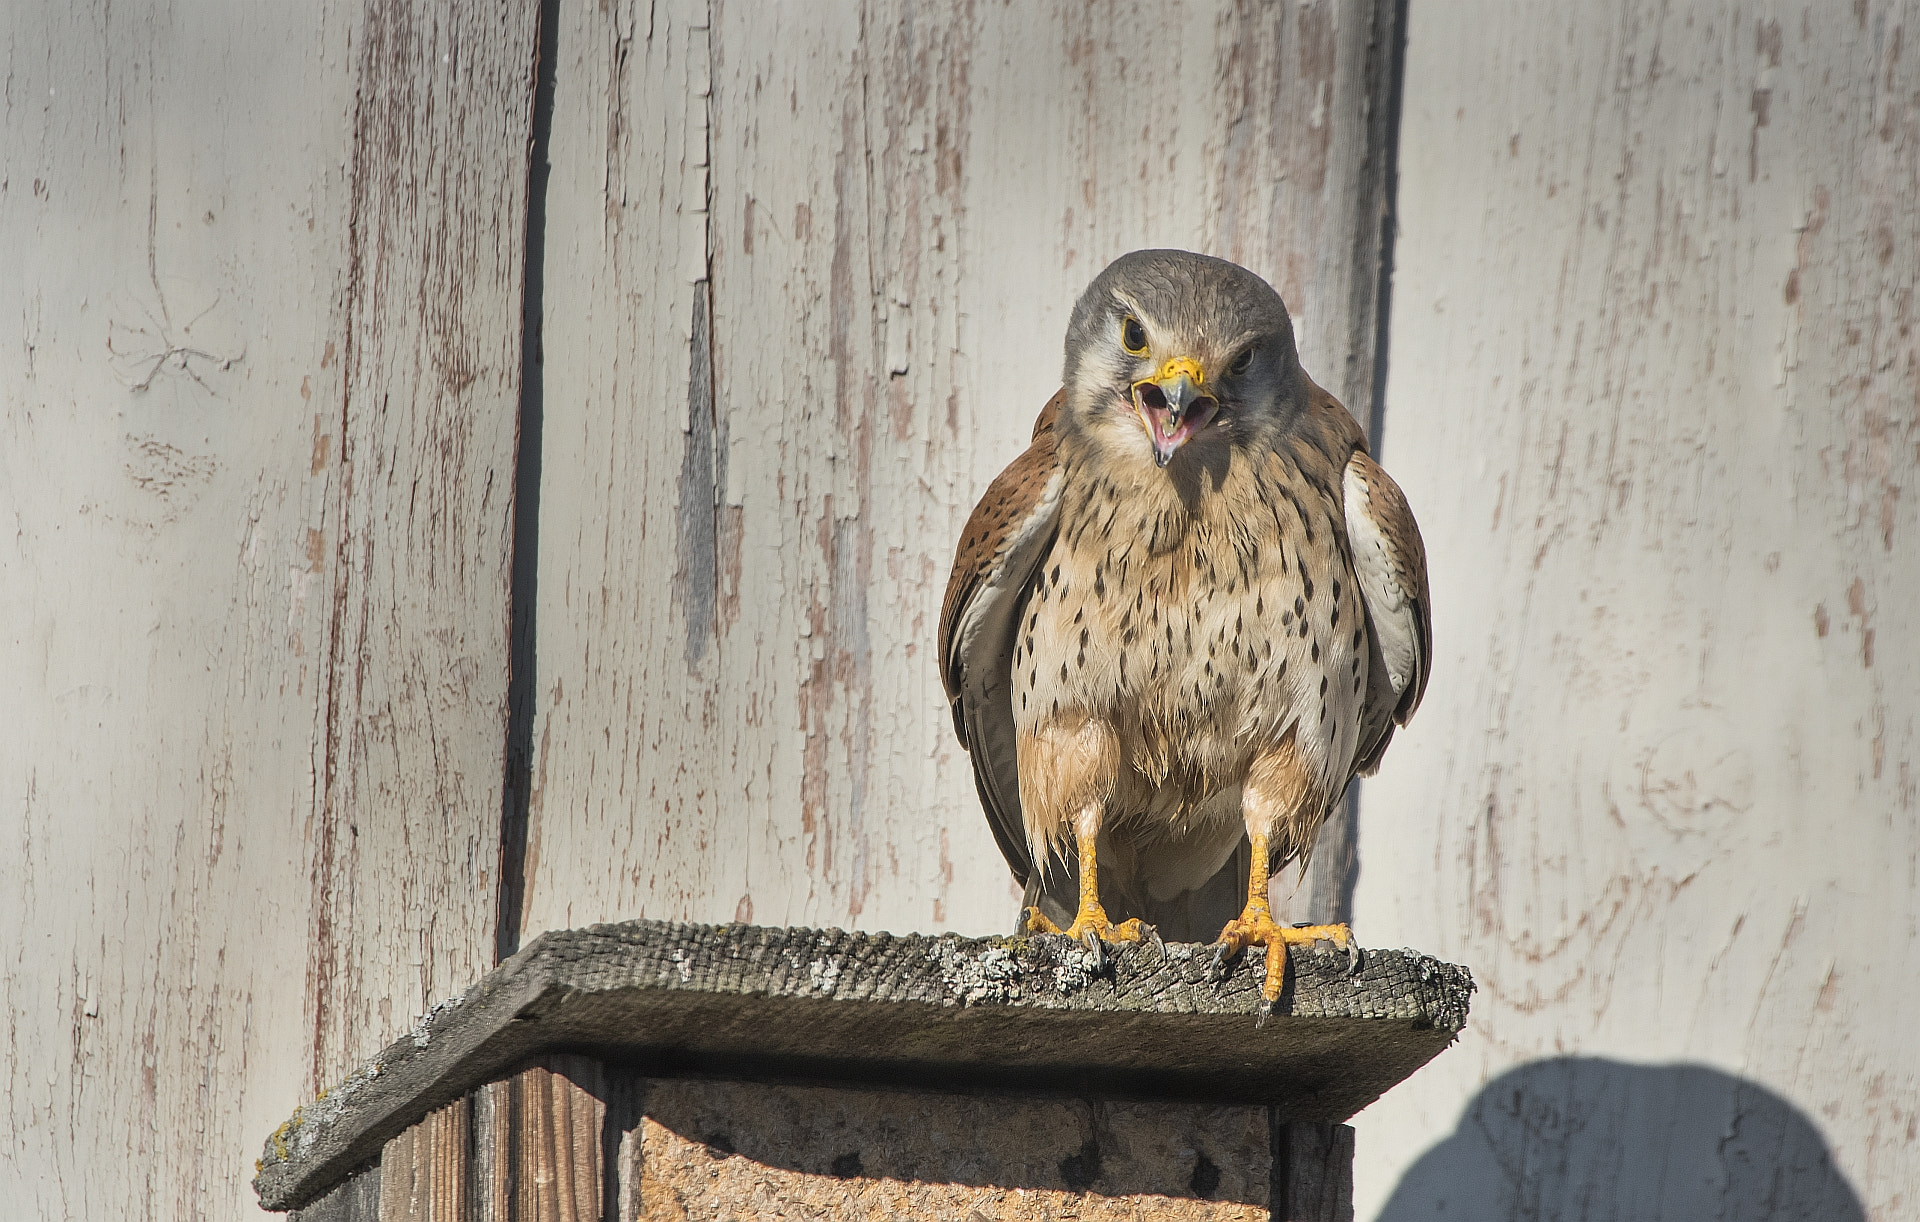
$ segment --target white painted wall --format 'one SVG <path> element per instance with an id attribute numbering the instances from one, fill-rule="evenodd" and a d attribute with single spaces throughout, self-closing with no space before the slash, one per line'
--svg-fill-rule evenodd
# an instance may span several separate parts
<path id="1" fill-rule="evenodd" d="M 1471 967 L 1480 986 L 1462 1042 L 1358 1119 L 1360 1217 L 1408 1218 L 1920 1217 L 1920 1063 L 1910 1036 L 1920 996 L 1920 724 L 1920 340 L 1912 329 L 1920 248 L 1920 73 L 1912 5 L 1415 5 L 1409 31 L 1384 456 L 1419 514 L 1432 559 L 1436 664 L 1425 708 L 1363 797 L 1357 926 L 1371 942 L 1415 945 Z M 1719 1213 L 1715 1184 L 1745 1203 Z M 1816 1167 L 1826 1146 L 1845 1180 Z"/>
<path id="2" fill-rule="evenodd" d="M 466 17 L 467 5 L 0 5 L 0 680 L 7 694 L 0 753 L 0 1214 L 12 1219 L 258 1217 L 248 1180 L 263 1140 L 292 1110 L 492 962 L 504 686 L 504 537 L 519 356 L 519 260 L 531 27 L 505 13 Z"/>
<path id="3" fill-rule="evenodd" d="M 1483 986 L 1465 1039 L 1360 1120 L 1362 1216 L 1523 1217 L 1699 1216 L 1717 1183 L 1790 1217 L 1920 1217 L 1915 1061 L 1902 1036 L 1916 998 L 1916 671 L 1916 74 L 1904 9 L 1416 4 L 1409 49 L 1385 460 L 1410 493 L 1433 555 L 1437 663 L 1427 705 L 1364 795 L 1358 929 L 1367 943 L 1414 945 L 1472 965 Z M 0 742 L 0 1009 L 9 1033 L 0 1198 L 39 1216 L 248 1217 L 250 1160 L 275 1122 L 492 961 L 507 679 L 506 621 L 533 9 L 373 0 L 363 6 L 16 6 L 0 11 L 0 620 L 10 715 Z M 1003 928 L 1015 899 L 975 804 L 927 651 L 955 531 L 1054 385 L 1067 308 L 1108 257 L 1160 242 L 1221 252 L 1271 276 L 1295 309 L 1307 368 L 1360 406 L 1370 393 L 1367 138 L 1381 4 L 793 5 L 563 3 L 548 223 L 534 782 L 522 932 L 642 915 L 985 932 Z M 711 366 L 694 362 L 695 301 L 705 302 Z"/>
<path id="4" fill-rule="evenodd" d="M 958 528 L 991 477 L 1028 443 L 1033 417 L 1059 384 L 1065 323 L 1076 296 L 1110 258 L 1141 245 L 1182 245 L 1234 257 L 1272 277 L 1294 306 L 1308 368 L 1365 407 L 1370 395 L 1373 262 L 1355 243 L 1378 199 L 1366 192 L 1369 65 L 1384 72 L 1386 49 L 1369 6 L 1126 4 L 1110 7 L 671 3 L 563 8 L 549 229 L 535 773 L 525 932 L 640 916 L 986 933 L 1008 929 L 1020 902 L 981 815 L 930 652 Z M 697 301 L 710 307 L 711 374 L 688 355 Z"/>
<path id="5" fill-rule="evenodd" d="M 252 1217 L 251 1160 L 279 1120 L 491 964 L 499 902 L 514 462 L 535 6 L 427 0 L 266 6 L 196 3 L 17 5 L 0 10 L 0 523 L 0 669 L 12 710 L 0 740 L 0 1015 L 8 1029 L 0 1199 L 29 1217 Z M 549 211 L 535 784 L 522 931 L 642 915 L 979 931 L 1005 928 L 1016 901 L 976 806 L 929 655 L 937 602 L 958 524 L 1056 385 L 1067 308 L 1107 258 L 1142 244 L 1187 244 L 1238 258 L 1274 277 L 1296 307 L 1310 367 L 1363 404 L 1371 371 L 1367 103 L 1384 54 L 1374 24 L 1388 6 L 1125 4 L 1098 11 L 989 6 L 567 3 L 562 6 Z M 688 394 L 695 295 L 711 302 L 712 395 L 702 436 Z"/>

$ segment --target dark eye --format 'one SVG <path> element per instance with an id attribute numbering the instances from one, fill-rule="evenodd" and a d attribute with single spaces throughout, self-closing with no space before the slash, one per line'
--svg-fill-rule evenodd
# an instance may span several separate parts
<path id="1" fill-rule="evenodd" d="M 1122 320 L 1121 335 L 1124 349 L 1131 355 L 1142 356 L 1146 355 L 1148 346 L 1147 337 L 1142 324 L 1130 314 Z"/>
<path id="2" fill-rule="evenodd" d="M 1255 348 L 1249 347 L 1236 356 L 1229 367 L 1228 371 L 1230 375 L 1237 376 L 1244 374 L 1250 368 L 1255 352 Z"/>

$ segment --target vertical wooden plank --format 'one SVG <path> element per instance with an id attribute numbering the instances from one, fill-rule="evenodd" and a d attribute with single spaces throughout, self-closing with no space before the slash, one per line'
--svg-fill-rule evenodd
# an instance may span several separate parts
<path id="1" fill-rule="evenodd" d="M 380 1164 L 376 1162 L 353 1175 L 311 1205 L 288 1213 L 288 1222 L 381 1222 L 382 1180 Z"/>
<path id="2" fill-rule="evenodd" d="M 1894 1217 L 1910 1212 L 1920 1175 L 1912 1129 L 1920 1076 L 1906 1033 L 1919 998 L 1920 570 L 1920 337 L 1912 321 L 1920 254 L 1920 69 L 1911 4 L 1743 7 L 1619 2 L 1581 6 L 1414 5 L 1409 41 L 1385 452 L 1424 526 L 1432 560 L 1436 667 L 1426 706 L 1368 793 L 1359 910 L 1375 940 L 1406 940 L 1472 967 L 1480 988 L 1462 1044 L 1360 1118 L 1362 1213 L 1397 1219 L 1449 1216 L 1729 1216 L 1762 1199 L 1773 1216 Z M 1840 1187 L 1824 1213 L 1793 1212 L 1821 1186 L 1829 1147 Z M 1701 1078 L 1728 1083 L 1725 1110 L 1681 1105 Z M 1786 1136 L 1756 1159 L 1730 1152 L 1757 1129 Z M 1524 1148 L 1529 1174 L 1495 1175 L 1499 1160 Z"/>
<path id="3" fill-rule="evenodd" d="M 426 1168 L 426 1143 L 421 1130 L 428 1121 L 422 1121 L 390 1139 L 383 1148 L 381 1156 L 382 1173 L 379 1200 L 379 1216 L 415 1222 L 419 1215 L 430 1212 L 432 1207 L 427 1195 L 427 1185 L 432 1175 Z"/>
<path id="4" fill-rule="evenodd" d="M 600 1218 L 604 1195 L 603 1130 L 606 1112 L 603 1068 L 598 1060 L 576 1056 L 556 1056 L 522 1074 L 518 1080 L 522 1101 L 522 1129 L 518 1166 L 518 1218 L 528 1222 L 591 1222 Z"/>
<path id="5" fill-rule="evenodd" d="M 473 1145 L 471 1100 L 463 1098 L 432 1113 L 388 1142 L 381 1156 L 379 1222 L 466 1222 L 472 1211 L 470 1196 L 470 1155 Z"/>
<path id="6" fill-rule="evenodd" d="M 511 1143 L 515 1120 L 513 1081 L 507 1080 L 487 1084 L 469 1095 L 473 1118 L 473 1155 L 470 1178 L 473 1185 L 474 1222 L 507 1222 L 512 1216 L 513 1191 Z"/>
<path id="7" fill-rule="evenodd" d="M 321 697 L 313 884 L 317 909 L 308 964 L 313 1009 L 312 1086 L 318 1090 L 383 1045 L 410 1015 L 463 988 L 492 964 L 506 711 L 509 539 L 519 381 L 526 180 L 536 9 L 531 5 L 369 0 L 355 53 L 354 153 L 348 168 L 351 221 L 342 309 L 342 392 L 322 412 L 320 444 L 333 446 L 339 464 L 317 553 L 330 559 L 327 683 Z"/>
<path id="8" fill-rule="evenodd" d="M 472 1212 L 471 1152 L 472 1148 L 471 1100 L 463 1098 L 440 1109 L 428 1119 L 431 1149 L 431 1175 L 428 1198 L 433 1208 L 421 1216 L 422 1222 L 466 1222 Z"/>
<path id="9" fill-rule="evenodd" d="M 524 935 L 641 913 L 635 894 L 655 897 L 646 913 L 687 916 L 692 908 L 675 900 L 675 885 L 703 893 L 708 860 L 726 869 L 726 847 L 662 854 L 686 827 L 677 812 L 706 787 L 729 745 L 717 726 L 702 721 L 701 698 L 711 674 L 689 673 L 688 637 L 675 606 L 682 467 L 712 466 L 711 430 L 695 435 L 689 393 L 695 284 L 706 279 L 705 84 L 709 57 L 704 4 L 566 4 L 560 9 L 546 255 L 541 509 L 536 614 L 536 749 L 529 806 Z M 703 756 L 673 761 L 674 737 L 690 722 L 709 730 Z"/>
<path id="10" fill-rule="evenodd" d="M 562 13 L 548 257 L 547 349 L 539 618 L 540 704 L 528 864 L 527 931 L 635 916 L 991 931 L 1008 925 L 1018 901 L 985 828 L 930 655 L 939 597 L 957 529 L 987 480 L 1024 445 L 1034 413 L 1058 384 L 1061 338 L 1072 301 L 1108 258 L 1141 245 L 1217 250 L 1273 277 L 1295 309 L 1308 366 L 1365 410 L 1371 366 L 1371 313 L 1379 186 L 1361 188 L 1385 5 L 940 6 L 879 2 L 780 7 L 696 4 L 569 6 Z"/>
<path id="11" fill-rule="evenodd" d="M 341 395 L 341 254 L 347 243 L 354 9 L 351 5 L 230 6 L 83 3 L 0 7 L 0 393 L 0 668 L 8 688 L 0 754 L 0 1023 L 7 1051 L 0 1063 L 0 1199 L 10 1217 L 221 1219 L 258 1213 L 247 1180 L 258 1143 L 304 1098 L 311 1014 L 302 972 L 312 935 L 311 849 L 316 702 L 328 656 L 326 498 L 333 467 L 318 461 Z"/>
<path id="12" fill-rule="evenodd" d="M 474 1216 L 482 1222 L 585 1222 L 618 1216 L 614 1159 L 622 1146 L 618 1135 L 609 1131 L 609 1118 L 630 1127 L 637 1123 L 628 1100 L 632 1089 L 620 1075 L 610 1075 L 597 1059 L 565 1055 L 547 1058 L 505 1080 L 482 1088 L 472 1096 L 475 1117 L 473 1154 Z"/>
<path id="13" fill-rule="evenodd" d="M 602 1136 L 606 1116 L 604 1071 L 596 1059 L 559 1055 L 523 1071 L 512 1079 L 515 1123 L 507 1134 L 512 1179 L 511 1218 L 516 1222 L 593 1222 L 601 1217 L 606 1194 Z"/>
<path id="14" fill-rule="evenodd" d="M 1353 1222 L 1355 1133 L 1351 1125 L 1308 1122 L 1275 1122 L 1272 1126 L 1273 1146 L 1274 1222 Z"/>
<path id="15" fill-rule="evenodd" d="M 608 1094 L 603 1143 L 607 1165 L 607 1204 L 602 1214 L 610 1222 L 640 1222 L 648 1204 L 642 1184 L 646 1168 L 644 1145 L 646 1081 L 633 1072 L 609 1069 L 607 1073 Z"/>
<path id="16" fill-rule="evenodd" d="M 11 934 L 0 999 L 12 1052 L 0 1081 L 9 1157 L 0 1161 L 0 1194 L 23 1216 L 197 1218 L 253 1214 L 246 1153 L 296 1106 L 489 962 L 504 660 L 504 527 L 518 355 L 518 269 L 530 20 L 515 6 L 167 6 L 137 3 L 7 7 L 0 15 L 7 65 L 0 138 L 1 327 L 0 594 L 11 713 L 0 751 L 0 926 Z"/>

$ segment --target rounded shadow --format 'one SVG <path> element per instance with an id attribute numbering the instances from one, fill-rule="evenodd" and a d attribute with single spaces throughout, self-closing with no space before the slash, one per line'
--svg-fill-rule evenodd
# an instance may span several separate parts
<path id="1" fill-rule="evenodd" d="M 1813 1121 L 1783 1097 L 1749 1080 L 1700 1065 L 1637 1065 L 1597 1058 L 1568 1057 L 1525 1064 L 1493 1080 L 1470 1102 L 1455 1132 L 1428 1151 L 1404 1174 L 1376 1222 L 1436 1222 L 1440 1220 L 1556 1222 L 1756 1222 L 1865 1222 L 1866 1212 Z"/>

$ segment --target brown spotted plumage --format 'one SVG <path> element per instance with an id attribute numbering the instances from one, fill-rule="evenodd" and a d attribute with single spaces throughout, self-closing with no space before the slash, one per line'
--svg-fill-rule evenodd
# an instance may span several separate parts
<path id="1" fill-rule="evenodd" d="M 1277 996 L 1286 943 L 1349 938 L 1344 926 L 1281 929 L 1266 908 L 1268 868 L 1309 854 L 1321 822 L 1356 773 L 1370 772 L 1423 693 L 1430 649 L 1424 550 L 1403 495 L 1372 459 L 1350 414 L 1300 370 L 1287 311 L 1267 283 L 1233 264 L 1183 252 L 1146 250 L 1115 261 L 1084 294 L 1069 325 L 1065 385 L 1042 412 L 1031 447 L 994 481 L 964 530 L 940 621 L 940 659 L 959 734 L 971 753 L 979 792 L 1002 850 L 1027 892 L 1028 926 L 1100 941 L 1139 937 L 1142 919 L 1178 939 L 1218 938 L 1223 953 L 1253 943 L 1268 947 L 1267 997 Z"/>
<path id="2" fill-rule="evenodd" d="M 1059 486 L 1053 426 L 1065 392 L 1058 392 L 1046 404 L 1035 423 L 1031 446 L 992 482 L 964 527 L 943 604 L 939 629 L 939 653 L 957 733 L 972 757 L 978 792 L 1001 851 L 1023 886 L 1032 871 L 1019 805 L 1012 720 L 994 713 L 1005 704 L 1013 637 L 1009 624 L 1024 603 L 1026 572 L 1052 540 L 1052 498 Z M 957 621 L 964 612 L 969 618 L 966 632 L 957 634 Z M 972 698 L 962 695 L 971 663 Z M 969 706 L 985 711 L 969 718 Z"/>

